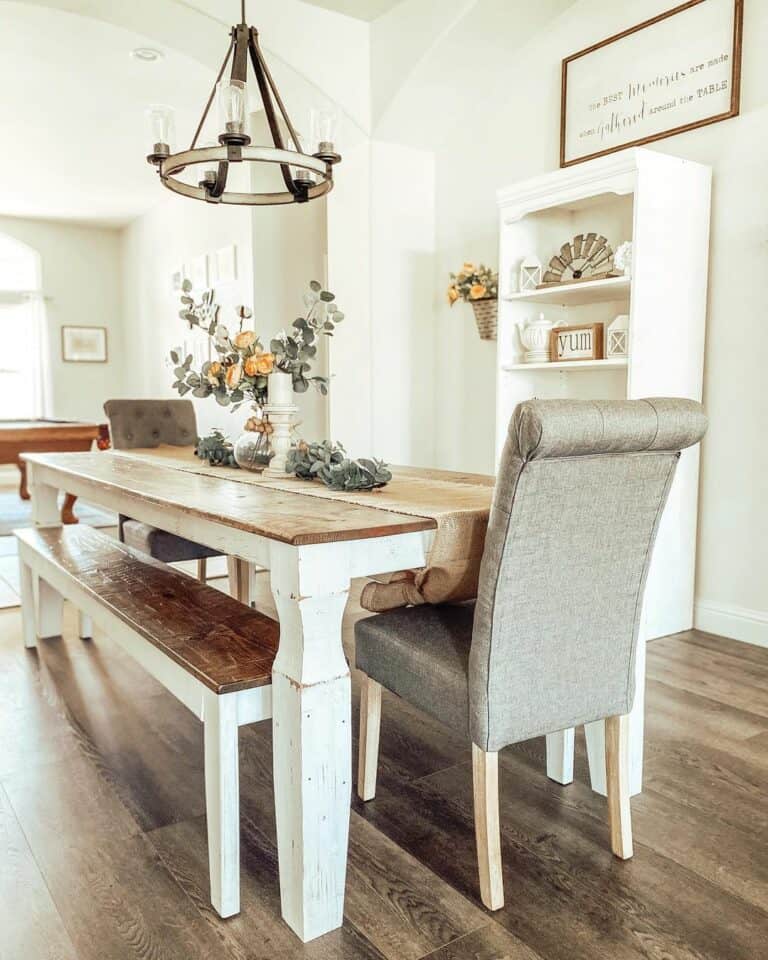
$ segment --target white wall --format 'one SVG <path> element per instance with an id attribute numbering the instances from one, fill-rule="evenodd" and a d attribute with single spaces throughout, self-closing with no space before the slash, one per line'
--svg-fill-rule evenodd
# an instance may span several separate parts
<path id="1" fill-rule="evenodd" d="M 189 273 L 193 259 L 202 254 L 214 254 L 217 249 L 234 244 L 237 248 L 238 279 L 234 284 L 214 285 L 221 308 L 219 320 L 234 327 L 234 306 L 241 303 L 251 304 L 253 299 L 253 261 L 250 210 L 239 207 L 216 207 L 168 194 L 158 185 L 162 198 L 154 209 L 133 221 L 122 233 L 122 266 L 124 287 L 125 363 L 124 396 L 147 397 L 178 396 L 171 388 L 174 377 L 168 357 L 170 350 L 186 342 L 190 347 L 196 335 L 179 316 L 179 294 L 172 289 L 171 275 L 185 265 Z M 238 436 L 247 415 L 245 409 L 233 415 L 208 398 L 195 401 L 199 431 L 207 432 L 216 425 L 233 437 Z"/>
<path id="2" fill-rule="evenodd" d="M 768 450 L 762 442 L 768 413 L 763 354 L 752 347 L 763 334 L 768 256 L 768 192 L 764 171 L 768 139 L 768 75 L 762 54 L 768 45 L 768 3 L 747 3 L 745 11 L 741 117 L 655 143 L 651 147 L 712 165 L 714 173 L 711 266 L 704 398 L 712 424 L 703 446 L 697 622 L 703 627 L 768 643 L 768 488 Z M 471 14 L 428 53 L 404 84 L 377 130 L 385 138 L 433 148 L 435 155 L 436 256 L 433 283 L 440 294 L 451 270 L 467 259 L 495 262 L 497 238 L 495 196 L 496 188 L 558 167 L 561 58 L 668 8 L 669 0 L 638 0 L 630 6 L 607 0 L 549 0 L 525 10 L 502 0 L 479 0 Z M 468 306 L 440 306 L 434 315 L 436 360 L 435 394 L 436 464 L 441 466 L 490 471 L 493 465 L 494 345 L 479 342 Z"/>
<path id="3" fill-rule="evenodd" d="M 41 277 L 47 317 L 51 391 L 48 415 L 58 419 L 103 420 L 103 402 L 108 397 L 120 393 L 123 381 L 122 290 L 120 267 L 120 237 L 116 230 L 58 222 L 0 217 L 0 232 L 12 236 L 37 251 L 41 260 Z M 108 363 L 63 363 L 61 352 L 61 328 L 66 325 L 107 326 Z"/>

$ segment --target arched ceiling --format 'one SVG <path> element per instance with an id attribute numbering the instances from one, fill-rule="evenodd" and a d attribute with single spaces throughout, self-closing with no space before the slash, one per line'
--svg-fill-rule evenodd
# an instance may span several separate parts
<path id="1" fill-rule="evenodd" d="M 119 226 L 157 202 L 159 187 L 155 172 L 144 160 L 147 149 L 144 127 L 144 110 L 153 101 L 175 105 L 179 130 L 192 130 L 211 85 L 211 70 L 168 48 L 162 60 L 146 64 L 130 58 L 132 48 L 153 44 L 147 37 L 100 21 L 31 4 L 0 2 L 0 86 L 4 92 L 0 100 L 0 128 L 4 147 L 0 155 L 0 214 L 16 216 L 68 219 Z"/>

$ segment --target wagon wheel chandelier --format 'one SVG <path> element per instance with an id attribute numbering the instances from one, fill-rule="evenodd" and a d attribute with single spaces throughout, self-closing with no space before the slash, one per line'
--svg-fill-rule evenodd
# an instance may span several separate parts
<path id="1" fill-rule="evenodd" d="M 257 29 L 246 24 L 245 0 L 241 2 L 241 23 L 232 28 L 228 49 L 188 150 L 175 153 L 171 150 L 174 128 L 173 109 L 156 104 L 147 110 L 151 149 L 146 161 L 156 166 L 161 181 L 165 187 L 181 195 L 211 203 L 242 205 L 268 205 L 307 202 L 327 194 L 333 187 L 333 166 L 342 159 L 334 148 L 335 114 L 329 110 L 312 111 L 313 140 L 318 143 L 318 151 L 311 155 L 302 152 L 300 139 L 291 121 L 260 48 Z M 245 162 L 278 165 L 285 189 L 272 192 L 236 192 L 226 189 L 231 165 Z M 247 130 L 248 112 L 247 69 L 250 59 L 272 139 L 272 145 L 264 146 L 252 145 Z M 215 98 L 218 102 L 220 131 L 217 144 L 197 146 L 198 140 Z M 184 182 L 178 175 L 191 167 L 197 184 Z M 290 137 L 291 149 L 286 146 L 277 111 Z M 229 79 L 223 77 L 231 59 Z"/>

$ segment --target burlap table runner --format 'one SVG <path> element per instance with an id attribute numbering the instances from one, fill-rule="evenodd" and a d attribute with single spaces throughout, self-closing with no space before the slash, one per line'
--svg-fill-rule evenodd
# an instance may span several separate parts
<path id="1" fill-rule="evenodd" d="M 213 467 L 195 457 L 191 449 L 168 446 L 155 448 L 113 451 L 112 455 L 149 460 L 171 468 L 308 496 L 340 500 L 354 504 L 409 515 L 434 519 L 437 526 L 425 568 L 377 577 L 364 587 L 360 604 L 369 611 L 379 612 L 411 604 L 456 603 L 476 597 L 480 566 L 493 491 L 493 476 L 411 468 L 393 468 L 393 480 L 383 488 L 366 492 L 331 491 L 318 481 L 304 481 L 288 476 L 284 479 L 276 479 L 259 474 L 225 467 Z"/>

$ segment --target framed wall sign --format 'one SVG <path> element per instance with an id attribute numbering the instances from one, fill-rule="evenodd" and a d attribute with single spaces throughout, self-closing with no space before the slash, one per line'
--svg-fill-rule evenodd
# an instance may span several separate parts
<path id="1" fill-rule="evenodd" d="M 552 362 L 565 361 L 598 360 L 603 358 L 603 336 L 604 328 L 602 323 L 596 323 L 553 328 L 550 333 L 550 357 Z"/>
<path id="2" fill-rule="evenodd" d="M 561 128 L 560 163 L 563 167 L 632 146 L 640 145 L 735 116 L 739 114 L 743 0 L 692 0 L 570 56 L 562 61 Z"/>
<path id="3" fill-rule="evenodd" d="M 87 362 L 102 363 L 107 362 L 107 327 L 79 326 L 62 326 L 61 331 L 62 360 L 66 362 Z"/>

